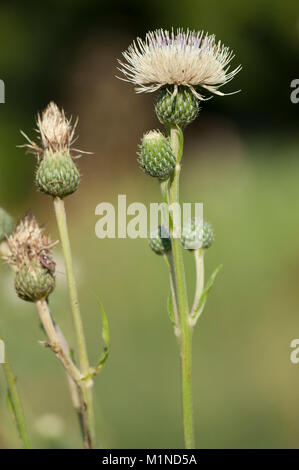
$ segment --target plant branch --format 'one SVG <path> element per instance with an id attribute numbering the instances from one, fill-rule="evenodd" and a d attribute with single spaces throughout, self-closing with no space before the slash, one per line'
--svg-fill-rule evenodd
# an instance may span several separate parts
<path id="1" fill-rule="evenodd" d="M 176 336 L 180 337 L 180 325 L 178 313 L 177 300 L 176 290 L 175 279 L 175 275 L 173 259 L 172 253 L 168 253 L 163 255 L 165 261 L 167 265 L 169 273 L 170 285 L 172 300 L 173 310 L 175 325 L 175 332 Z"/>
<path id="2" fill-rule="evenodd" d="M 87 376 L 89 372 L 89 364 L 87 350 L 80 309 L 76 283 L 74 274 L 72 256 L 68 230 L 64 201 L 57 196 L 54 200 L 54 207 L 64 256 L 70 300 L 77 341 L 80 365 L 80 369 L 83 376 Z M 88 380 L 89 386 L 83 389 L 84 399 L 84 403 L 86 407 L 86 419 L 85 426 L 89 428 L 90 444 L 84 443 L 90 445 L 91 448 L 95 439 L 94 419 L 93 410 L 92 381 Z"/>
<path id="3" fill-rule="evenodd" d="M 42 343 L 47 347 L 49 347 L 56 355 L 65 369 L 70 380 L 72 401 L 74 406 L 80 417 L 80 423 L 82 424 L 85 447 L 87 448 L 91 448 L 91 438 L 89 426 L 89 421 L 87 413 L 86 400 L 87 391 L 89 391 L 91 381 L 86 381 L 81 373 L 69 356 L 69 348 L 65 339 L 59 328 L 54 323 L 46 300 L 41 300 L 36 302 L 36 305 L 40 320 L 50 342 L 48 343 Z M 73 384 L 75 384 L 77 389 L 76 393 Z M 62 338 L 62 345 L 60 341 Z"/>
<path id="4" fill-rule="evenodd" d="M 199 248 L 199 249 L 194 250 L 195 265 L 196 271 L 196 280 L 195 293 L 194 300 L 190 316 L 193 317 L 195 314 L 198 308 L 200 300 L 204 287 L 204 252 L 203 248 Z"/>
<path id="5" fill-rule="evenodd" d="M 183 421 L 184 427 L 185 447 L 190 449 L 194 448 L 193 413 L 192 404 L 191 375 L 192 333 L 189 321 L 189 309 L 182 251 L 180 239 L 172 234 L 172 247 L 178 304 L 179 318 L 180 322 L 181 340 L 180 345 L 181 351 L 182 387 Z M 180 160 L 182 153 L 182 131 L 176 126 L 171 128 L 170 133 L 170 138 L 172 147 L 177 159 L 177 164 L 175 168 L 170 188 L 170 204 L 179 203 L 179 179 L 181 167 Z M 178 227 L 178 223 L 176 211 L 175 210 L 173 215 L 174 227 L 174 231 L 180 233 L 180 227 Z"/>

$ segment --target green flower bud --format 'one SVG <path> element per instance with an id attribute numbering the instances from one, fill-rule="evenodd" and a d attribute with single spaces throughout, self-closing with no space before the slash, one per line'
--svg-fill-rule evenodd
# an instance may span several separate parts
<path id="1" fill-rule="evenodd" d="M 168 179 L 176 165 L 176 158 L 169 141 L 160 131 L 153 130 L 146 133 L 143 137 L 138 158 L 139 163 L 143 171 L 147 174 L 153 177 L 156 177 L 162 180 Z"/>
<path id="2" fill-rule="evenodd" d="M 13 231 L 14 227 L 13 219 L 5 210 L 0 207 L 0 243 L 6 239 Z"/>
<path id="3" fill-rule="evenodd" d="M 38 260 L 34 263 L 29 265 L 24 265 L 17 271 L 15 279 L 15 289 L 19 297 L 24 300 L 34 302 L 42 299 L 46 299 L 55 287 L 55 279 L 52 272 L 45 268 Z"/>
<path id="4" fill-rule="evenodd" d="M 39 190 L 54 197 L 58 197 L 62 198 L 75 192 L 79 185 L 80 181 L 80 175 L 78 170 L 70 155 L 67 151 L 64 153 L 58 151 L 54 152 L 50 150 L 46 150 L 37 170 L 35 178 L 36 184 Z"/>
<path id="5" fill-rule="evenodd" d="M 149 246 L 152 251 L 159 255 L 165 254 L 167 252 L 171 250 L 171 240 L 169 236 L 169 234 L 166 228 L 162 226 L 159 226 L 155 231 L 151 233 L 148 242 L 149 240 Z"/>
<path id="6" fill-rule="evenodd" d="M 214 234 L 212 226 L 208 222 L 204 221 L 203 222 L 198 222 L 193 218 L 190 223 L 186 224 L 182 231 L 181 241 L 182 245 L 185 249 L 193 250 L 198 248 L 202 248 L 207 249 L 213 244 L 214 240 Z"/>
<path id="7" fill-rule="evenodd" d="M 29 151 L 36 155 L 38 160 L 38 166 L 35 177 L 36 184 L 39 190 L 54 197 L 58 197 L 63 198 L 75 192 L 80 182 L 80 175 L 72 157 L 73 152 L 72 145 L 76 139 L 74 136 L 77 120 L 73 125 L 71 118 L 67 119 L 65 115 L 64 110 L 60 110 L 56 104 L 51 102 L 43 112 L 42 115 L 38 115 L 37 124 L 41 146 L 32 141 L 23 133 L 28 142 L 25 146 L 27 147 Z"/>
<path id="8" fill-rule="evenodd" d="M 176 94 L 166 88 L 162 90 L 158 97 L 155 108 L 157 116 L 160 122 L 166 126 L 177 125 L 183 127 L 195 120 L 199 112 L 199 101 L 190 90 L 189 88 L 180 86 Z"/>

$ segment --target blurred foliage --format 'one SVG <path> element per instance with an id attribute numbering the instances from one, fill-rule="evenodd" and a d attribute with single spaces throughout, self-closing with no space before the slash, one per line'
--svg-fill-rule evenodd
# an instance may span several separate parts
<path id="1" fill-rule="evenodd" d="M 198 444 L 202 447 L 298 447 L 299 413 L 297 401 L 299 377 L 296 367 L 289 361 L 290 341 L 298 335 L 299 230 L 298 151 L 298 107 L 290 102 L 290 81 L 298 75 L 299 18 L 297 1 L 255 0 L 248 2 L 204 0 L 111 2 L 90 0 L 23 2 L 3 0 L 0 5 L 0 71 L 6 86 L 6 103 L 0 106 L 0 203 L 17 218 L 30 207 L 53 234 L 57 235 L 50 198 L 36 193 L 32 183 L 35 160 L 16 145 L 23 144 L 20 128 L 33 139 L 34 117 L 52 99 L 65 106 L 68 113 L 80 116 L 78 147 L 96 153 L 78 160 L 83 179 L 80 190 L 67 201 L 82 304 L 92 360 L 96 362 L 101 349 L 101 322 L 96 299 L 101 296 L 111 327 L 111 355 L 104 370 L 96 380 L 97 423 L 101 445 L 112 447 L 179 447 L 182 442 L 180 407 L 178 351 L 167 315 L 168 277 L 162 260 L 150 252 L 144 240 L 97 240 L 94 233 L 96 205 L 102 201 L 116 202 L 118 194 L 127 194 L 128 202 L 160 200 L 158 189 L 152 180 L 141 173 L 136 164 L 136 146 L 143 132 L 158 125 L 152 110 L 153 96 L 136 96 L 131 86 L 115 79 L 117 59 L 132 40 L 155 28 L 188 27 L 210 31 L 236 52 L 235 64 L 242 63 L 244 69 L 224 91 L 242 89 L 242 93 L 225 98 L 215 98 L 203 104 L 200 118 L 187 130 L 182 179 L 182 198 L 187 201 L 204 201 L 205 216 L 215 227 L 216 241 L 206 257 L 208 275 L 220 262 L 225 266 L 218 277 L 194 336 L 194 390 Z M 36 343 L 43 338 L 33 306 L 16 299 L 8 269 L 2 266 L 0 272 L 0 326 L 22 392 L 25 410 L 36 446 L 80 447 L 79 433 L 62 370 L 52 354 Z M 55 315 L 71 342 L 73 338 L 64 274 L 58 274 L 58 286 L 50 301 Z M 0 447 L 20 446 L 6 406 L 4 380 L 0 375 Z M 63 273 L 60 248 L 56 247 L 58 271 Z M 192 257 L 185 254 L 192 287 Z"/>

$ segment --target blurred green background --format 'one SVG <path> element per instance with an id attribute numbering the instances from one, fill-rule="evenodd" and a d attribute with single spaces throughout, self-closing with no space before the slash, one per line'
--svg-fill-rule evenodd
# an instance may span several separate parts
<path id="1" fill-rule="evenodd" d="M 16 146 L 24 143 L 20 128 L 33 138 L 35 115 L 53 99 L 69 113 L 80 118 L 78 147 L 95 153 L 78 160 L 83 181 L 77 193 L 66 200 L 77 276 L 91 360 L 95 363 L 101 351 L 101 322 L 95 296 L 100 295 L 109 316 L 112 344 L 109 362 L 96 381 L 95 391 L 99 445 L 113 448 L 173 448 L 182 446 L 179 363 L 177 345 L 167 316 L 168 276 L 163 260 L 149 251 L 146 240 L 98 240 L 95 235 L 95 207 L 102 201 L 116 203 L 118 194 L 126 194 L 128 202 L 140 201 L 147 203 L 159 200 L 159 188 L 152 179 L 142 174 L 136 162 L 136 147 L 144 131 L 159 127 L 153 111 L 154 95 L 135 95 L 132 86 L 116 79 L 117 60 L 135 37 L 155 28 L 187 27 L 210 31 L 236 52 L 234 65 L 243 64 L 243 70 L 223 91 L 243 90 L 240 94 L 204 102 L 200 116 L 186 131 L 181 188 L 182 201 L 204 201 L 204 216 L 215 226 L 216 242 L 206 255 L 207 275 L 220 263 L 224 265 L 194 335 L 194 402 L 197 445 L 203 448 L 226 448 L 299 447 L 299 367 L 290 363 L 290 341 L 299 336 L 299 159 L 298 106 L 290 102 L 290 82 L 298 76 L 299 14 L 297 1 L 253 0 L 249 2 L 202 0 L 140 2 L 136 0 L 119 2 L 80 0 L 38 2 L 0 1 L 0 74 L 6 85 L 6 103 L 0 106 L 0 203 L 18 219 L 30 207 L 54 238 L 58 236 L 50 198 L 36 192 L 33 182 L 35 159 Z M 16 299 L 10 270 L 2 266 L 0 270 L 0 331 L 6 342 L 8 355 L 18 380 L 29 428 L 35 447 L 81 447 L 81 442 L 63 371 L 54 356 L 37 343 L 43 339 L 34 306 Z M 74 342 L 61 250 L 54 248 L 58 265 L 57 288 L 50 300 L 54 315 L 70 341 Z M 5 380 L 0 373 L 0 448 L 12 448 L 21 446 L 6 404 Z M 186 262 L 191 296 L 194 282 L 192 256 L 186 253 Z"/>

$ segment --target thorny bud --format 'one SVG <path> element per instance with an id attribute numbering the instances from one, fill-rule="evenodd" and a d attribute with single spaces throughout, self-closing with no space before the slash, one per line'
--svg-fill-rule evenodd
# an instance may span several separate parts
<path id="1" fill-rule="evenodd" d="M 193 219 L 183 227 L 181 239 L 182 246 L 186 249 L 193 250 L 199 248 L 207 249 L 213 244 L 214 240 L 214 233 L 211 224 L 205 221 L 200 222 Z"/>
<path id="2" fill-rule="evenodd" d="M 159 255 L 165 254 L 167 252 L 171 250 L 171 240 L 169 234 L 167 230 L 164 226 L 159 226 L 156 230 L 151 233 L 148 242 L 149 240 L 149 246 L 152 251 Z"/>
<path id="3" fill-rule="evenodd" d="M 143 135 L 140 151 L 138 158 L 139 163 L 143 171 L 150 176 L 159 178 L 161 180 L 168 179 L 176 165 L 176 159 L 168 138 L 167 138 L 159 131 L 153 130 Z"/>
<path id="4" fill-rule="evenodd" d="M 189 88 L 185 87 L 179 86 L 176 93 L 167 88 L 162 89 L 156 101 L 155 110 L 159 121 L 166 126 L 177 125 L 181 127 L 184 127 L 195 120 L 199 112 L 199 101 Z"/>

